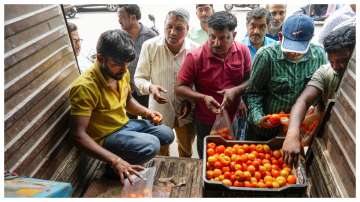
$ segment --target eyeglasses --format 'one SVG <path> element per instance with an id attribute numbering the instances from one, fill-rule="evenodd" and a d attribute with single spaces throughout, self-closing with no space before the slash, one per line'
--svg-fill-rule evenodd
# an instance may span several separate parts
<path id="1" fill-rule="evenodd" d="M 83 41 L 83 39 L 72 39 L 73 43 L 80 43 L 80 45 Z"/>

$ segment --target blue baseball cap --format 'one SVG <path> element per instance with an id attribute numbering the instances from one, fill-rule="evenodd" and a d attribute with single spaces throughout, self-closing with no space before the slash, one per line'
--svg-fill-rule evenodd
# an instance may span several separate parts
<path id="1" fill-rule="evenodd" d="M 283 25 L 282 31 L 283 37 L 282 43 L 281 46 L 281 50 L 285 52 L 293 52 L 297 53 L 304 54 L 308 51 L 310 44 L 310 42 L 313 36 L 314 32 L 314 23 L 312 18 L 306 15 L 301 14 L 299 15 L 293 15 L 287 18 Z"/>

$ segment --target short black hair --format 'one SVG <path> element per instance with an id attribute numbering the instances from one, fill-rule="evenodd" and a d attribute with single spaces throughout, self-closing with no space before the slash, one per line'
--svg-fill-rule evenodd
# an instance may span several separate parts
<path id="1" fill-rule="evenodd" d="M 67 26 L 68 30 L 70 33 L 76 31 L 77 31 L 77 27 L 74 23 L 68 22 L 67 21 Z"/>
<path id="2" fill-rule="evenodd" d="M 200 7 L 208 5 L 212 8 L 213 8 L 213 4 L 196 4 L 196 10 L 199 6 Z"/>
<path id="3" fill-rule="evenodd" d="M 270 16 L 271 18 L 269 11 L 264 8 L 255 8 L 253 9 L 247 13 L 246 20 L 246 24 L 249 24 L 252 19 L 260 19 L 264 17 L 266 18 L 266 24 L 269 24 L 270 20 Z"/>
<path id="4" fill-rule="evenodd" d="M 109 30 L 101 34 L 101 35 L 98 40 L 96 50 L 97 48 L 97 53 L 100 54 L 105 57 L 110 57 L 117 61 L 118 62 L 130 62 L 135 59 L 135 52 L 134 45 L 131 39 L 127 33 L 126 32 L 119 29 L 115 29 L 117 30 Z"/>
<path id="5" fill-rule="evenodd" d="M 330 32 L 325 38 L 323 43 L 325 51 L 329 53 L 330 52 L 336 52 L 342 49 L 348 49 L 351 51 L 354 49 L 356 41 L 356 29 L 354 25 L 346 25 L 346 26 L 338 28 Z"/>
<path id="6" fill-rule="evenodd" d="M 141 18 L 141 14 L 140 7 L 136 4 L 118 4 L 119 8 L 124 8 L 126 12 L 130 15 L 135 15 L 137 20 L 140 20 Z"/>
<path id="7" fill-rule="evenodd" d="M 229 31 L 234 31 L 237 25 L 237 20 L 236 16 L 235 16 L 229 12 L 225 11 L 218 11 L 220 12 L 216 12 L 211 16 L 210 16 L 208 20 L 208 24 L 209 28 L 220 31 L 225 30 L 227 27 Z"/>

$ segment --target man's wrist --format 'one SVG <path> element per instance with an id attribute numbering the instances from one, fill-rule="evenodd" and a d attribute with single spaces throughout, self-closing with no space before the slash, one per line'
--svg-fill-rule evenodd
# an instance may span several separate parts
<path id="1" fill-rule="evenodd" d="M 122 159 L 120 157 L 117 157 L 113 158 L 110 162 L 111 167 L 114 167 L 112 168 L 116 167 L 116 166 Z"/>

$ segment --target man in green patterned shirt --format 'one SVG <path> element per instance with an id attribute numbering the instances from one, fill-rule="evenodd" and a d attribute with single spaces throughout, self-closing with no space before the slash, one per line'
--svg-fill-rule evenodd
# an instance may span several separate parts
<path id="1" fill-rule="evenodd" d="M 246 137 L 247 140 L 268 140 L 280 134 L 280 127 L 270 128 L 266 115 L 275 113 L 284 112 L 288 113 L 298 97 L 313 74 L 320 66 L 326 63 L 325 51 L 319 46 L 310 43 L 314 32 L 314 24 L 312 19 L 305 15 L 292 15 L 284 22 L 282 30 L 281 44 L 277 44 L 262 48 L 258 50 L 258 54 L 253 63 L 250 81 L 247 91 L 247 102 L 249 109 L 249 118 L 248 116 L 249 125 Z"/>

